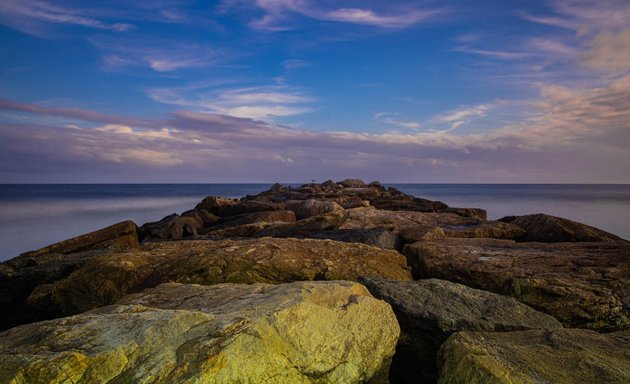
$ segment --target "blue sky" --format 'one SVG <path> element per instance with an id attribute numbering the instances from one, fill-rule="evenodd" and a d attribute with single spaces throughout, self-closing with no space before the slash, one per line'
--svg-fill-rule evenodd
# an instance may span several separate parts
<path id="1" fill-rule="evenodd" d="M 113 1 L 109 2 L 5 0 L 0 4 L 0 149 L 0 182 L 293 182 L 353 177 L 390 182 L 629 183 L 630 175 L 630 4 L 625 0 L 469 1 L 390 1 L 232 0 L 216 1 L 168 0 L 149 2 Z"/>

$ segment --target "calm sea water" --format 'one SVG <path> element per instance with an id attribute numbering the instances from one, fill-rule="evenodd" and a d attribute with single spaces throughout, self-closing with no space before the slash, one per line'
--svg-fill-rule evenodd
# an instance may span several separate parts
<path id="1" fill-rule="evenodd" d="M 19 254 L 127 219 L 133 220 L 138 224 L 158 220 L 171 213 L 179 213 L 192 208 L 206 195 L 215 195 L 227 197 L 241 197 L 247 194 L 255 194 L 268 188 L 272 184 L 160 184 L 36 185 L 0 185 L 0 260 L 6 260 Z M 451 206 L 485 208 L 491 220 L 505 216 L 543 212 L 586 223 L 630 239 L 630 185 L 507 185 L 405 184 L 392 184 L 403 191 L 419 197 L 442 201 Z"/>

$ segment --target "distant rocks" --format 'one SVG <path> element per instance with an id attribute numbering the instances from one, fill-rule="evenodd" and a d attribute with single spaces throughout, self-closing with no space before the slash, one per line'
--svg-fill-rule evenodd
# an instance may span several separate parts
<path id="1" fill-rule="evenodd" d="M 560 329 L 548 331 L 531 331 L 490 333 L 486 332 L 463 332 L 453 335 L 440 349 L 440 384 L 489 383 L 503 384 L 522 383 L 565 383 L 586 384 L 597 383 L 624 384 L 630 382 L 630 331 L 603 334 L 581 329 Z"/>
<path id="2" fill-rule="evenodd" d="M 630 326 L 630 242 L 562 243 L 544 244 L 536 243 L 516 243 L 511 241 L 490 239 L 445 239 L 437 241 L 419 242 L 405 247 L 404 251 L 415 278 L 428 278 L 433 277 L 458 282 L 469 286 L 515 297 L 522 302 L 553 316 L 567 327 L 582 327 L 603 331 L 621 330 Z"/>
<path id="3" fill-rule="evenodd" d="M 508 217 L 500 219 L 524 229 L 525 233 L 518 239 L 522 241 L 551 242 L 579 242 L 618 241 L 623 240 L 617 236 L 593 227 L 580 223 L 566 219 L 544 214 L 534 214 L 514 217 Z"/>
<path id="4" fill-rule="evenodd" d="M 433 279 L 414 281 L 397 281 L 380 278 L 366 278 L 360 280 L 374 296 L 391 304 L 400 324 L 402 333 L 398 343 L 390 375 L 391 382 L 400 383 L 435 382 L 438 376 L 436 359 L 437 351 L 445 340 L 452 334 L 459 331 L 510 331 L 532 329 L 561 329 L 561 324 L 552 317 L 536 311 L 512 298 L 480 290 L 443 280 Z"/>
<path id="5" fill-rule="evenodd" d="M 72 317 L 26 325 L 0 333 L 0 382 L 52 383 L 143 382 L 172 384 L 197 382 L 212 383 L 254 382 L 261 383 L 384 382 L 399 332 L 399 327 L 389 305 L 371 297 L 363 285 L 347 282 L 301 282 L 276 286 L 226 284 L 208 287 L 196 285 L 165 284 L 138 294 L 125 297 L 117 304 Z M 364 324 L 378 324 L 378 327 L 365 327 Z"/>
<path id="6" fill-rule="evenodd" d="M 482 208 L 450 207 L 442 202 L 415 197 L 376 182 L 350 179 L 292 186 L 277 184 L 265 191 L 238 199 L 208 196 L 191 210 L 138 226 L 129 221 L 42 248 L 0 264 L 0 331 L 0 359 L 0 383 L 73 383 L 114 382 L 189 383 L 194 382 L 343 383 L 402 383 L 629 382 L 630 318 L 630 242 L 590 226 L 543 214 L 507 217 L 491 222 Z"/>

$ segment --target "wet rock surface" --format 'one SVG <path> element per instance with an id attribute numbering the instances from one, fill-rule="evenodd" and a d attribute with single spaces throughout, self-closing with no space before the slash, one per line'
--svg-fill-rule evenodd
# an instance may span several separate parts
<path id="1" fill-rule="evenodd" d="M 16 327 L 0 334 L 0 382 L 57 383 L 95 383 L 99 382 L 152 383 L 225 383 L 244 382 L 299 383 L 342 382 L 346 383 L 385 382 L 386 374 L 399 332 L 399 327 L 389 305 L 373 298 L 363 286 L 349 282 L 301 282 L 275 286 L 226 284 L 215 286 L 165 284 L 138 294 L 125 297 L 117 304 L 72 317 Z M 363 324 L 379 324 L 378 329 L 368 328 Z"/>
<path id="2" fill-rule="evenodd" d="M 372 295 L 387 302 L 392 306 L 401 327 L 401 334 L 390 373 L 391 382 L 399 383 L 435 382 L 438 376 L 436 356 L 441 345 L 452 334 L 459 331 L 510 331 L 534 329 L 557 329 L 562 327 L 560 323 L 552 317 L 536 311 L 512 298 L 472 288 L 459 284 L 437 279 L 404 282 L 381 278 L 365 278 L 360 280 L 369 290 Z"/>

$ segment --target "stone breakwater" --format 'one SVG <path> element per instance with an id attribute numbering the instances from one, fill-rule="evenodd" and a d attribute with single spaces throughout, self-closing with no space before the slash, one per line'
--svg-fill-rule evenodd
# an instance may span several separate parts
<path id="1" fill-rule="evenodd" d="M 562 218 L 538 214 L 488 221 L 484 209 L 451 207 L 359 179 L 289 187 L 277 184 L 266 191 L 236 200 L 209 195 L 189 211 L 138 226 L 130 220 L 27 253 L 0 264 L 0 383 L 389 383 L 561 383 L 630 383 L 630 243 L 602 230 Z"/>

